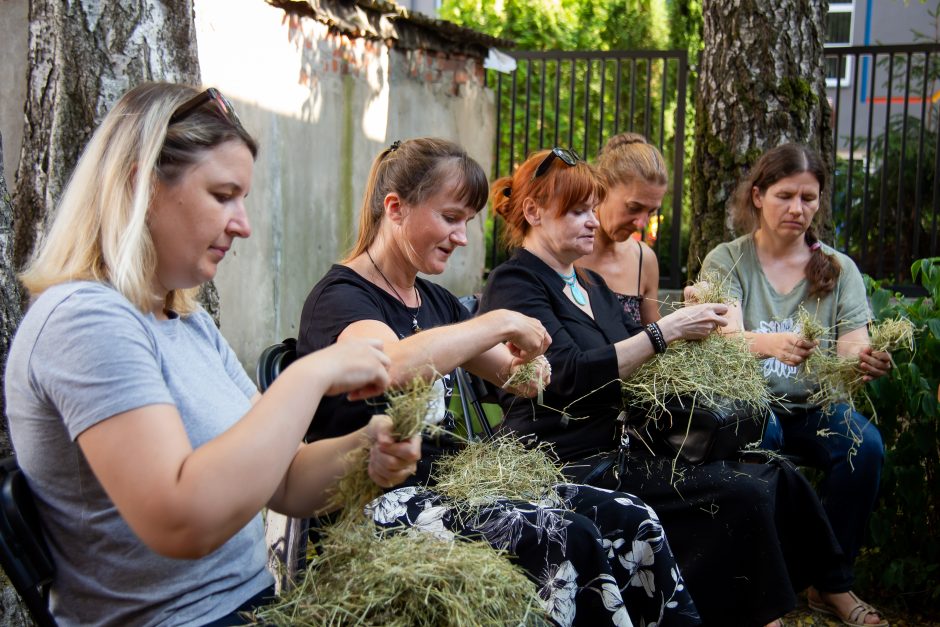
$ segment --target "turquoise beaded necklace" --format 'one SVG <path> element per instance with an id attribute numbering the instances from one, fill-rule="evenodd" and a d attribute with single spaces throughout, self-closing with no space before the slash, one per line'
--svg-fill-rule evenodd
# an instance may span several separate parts
<path id="1" fill-rule="evenodd" d="M 557 273 L 563 280 L 570 289 L 572 297 L 577 304 L 584 307 L 587 303 L 586 297 L 579 284 L 577 281 L 576 272 L 573 271 L 570 275 L 568 275 L 558 272 Z"/>

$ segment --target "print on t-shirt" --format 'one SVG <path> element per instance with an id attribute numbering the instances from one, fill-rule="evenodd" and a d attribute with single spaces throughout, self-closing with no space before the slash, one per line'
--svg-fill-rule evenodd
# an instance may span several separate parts
<path id="1" fill-rule="evenodd" d="M 801 333 L 800 325 L 796 324 L 791 316 L 782 320 L 760 321 L 758 327 L 753 331 L 756 333 Z M 770 357 L 763 360 L 763 374 L 766 379 L 772 376 L 788 379 L 795 377 L 798 369 L 797 367 L 785 364 L 774 357 Z"/>

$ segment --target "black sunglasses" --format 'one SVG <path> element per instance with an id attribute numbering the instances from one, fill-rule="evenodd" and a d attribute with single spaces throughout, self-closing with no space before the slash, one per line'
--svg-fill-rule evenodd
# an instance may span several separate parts
<path id="1" fill-rule="evenodd" d="M 180 105 L 170 118 L 169 124 L 173 124 L 182 120 L 207 103 L 212 102 L 215 106 L 216 112 L 224 119 L 228 121 L 234 126 L 239 128 L 243 128 L 231 102 L 219 91 L 214 88 L 209 88 Z"/>
<path id="2" fill-rule="evenodd" d="M 537 167 L 533 175 L 533 180 L 545 174 L 549 169 L 554 159 L 557 158 L 570 167 L 575 166 L 578 162 L 582 161 L 578 153 L 573 150 L 559 147 L 554 147 Z"/>

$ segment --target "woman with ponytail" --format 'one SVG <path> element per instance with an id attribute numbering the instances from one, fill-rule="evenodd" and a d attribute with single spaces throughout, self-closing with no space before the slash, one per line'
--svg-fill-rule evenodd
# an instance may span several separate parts
<path id="1" fill-rule="evenodd" d="M 778 425 L 765 436 L 764 446 L 798 454 L 825 473 L 818 490 L 834 531 L 849 560 L 857 557 L 866 523 L 873 508 L 879 485 L 884 452 L 881 435 L 869 419 L 842 403 L 826 411 L 807 402 L 814 388 L 798 376 L 798 367 L 818 348 L 834 347 L 839 356 L 857 356 L 866 381 L 885 375 L 891 366 L 891 355 L 871 349 L 866 325 L 871 317 L 861 274 L 851 259 L 819 241 L 812 226 L 827 179 L 819 156 L 803 145 L 788 143 L 768 151 L 760 158 L 736 193 L 733 215 L 735 229 L 746 234 L 711 251 L 703 261 L 703 271 L 716 271 L 739 303 L 731 308 L 728 325 L 721 332 L 744 331 L 753 353 L 764 359 L 764 372 L 774 393 L 783 398 Z M 809 604 L 816 609 L 838 615 L 849 624 L 872 625 L 885 624 L 871 607 L 856 599 L 853 607 L 836 606 L 830 595 L 810 589 Z M 818 341 L 804 339 L 796 319 L 801 307 L 827 331 Z"/>

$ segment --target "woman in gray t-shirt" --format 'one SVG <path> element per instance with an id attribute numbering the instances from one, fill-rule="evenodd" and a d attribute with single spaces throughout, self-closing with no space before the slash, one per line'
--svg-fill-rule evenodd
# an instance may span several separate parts
<path id="1" fill-rule="evenodd" d="M 325 493 L 346 470 L 345 454 L 373 440 L 370 474 L 379 485 L 395 486 L 416 469 L 418 441 L 394 443 L 386 416 L 345 437 L 301 445 L 308 424 L 323 395 L 345 393 L 358 400 L 385 390 L 389 361 L 377 341 L 357 340 L 338 344 L 298 360 L 261 397 L 211 320 L 195 299 L 197 287 L 211 278 L 234 241 L 251 233 L 245 206 L 257 145 L 235 116 L 230 103 L 213 88 L 201 93 L 187 86 L 149 83 L 128 91 L 106 117 L 82 154 L 41 252 L 21 277 L 33 300 L 12 344 L 4 382 L 10 431 L 18 462 L 32 487 L 57 571 L 51 589 L 51 611 L 60 625 L 241 625 L 237 611 L 251 608 L 273 593 L 260 514 L 263 506 L 293 516 L 309 516 L 325 505 Z"/>
<path id="2" fill-rule="evenodd" d="M 783 398 L 783 411 L 778 413 L 779 423 L 769 427 L 764 446 L 797 453 L 826 473 L 818 489 L 838 541 L 851 561 L 857 556 L 865 525 L 873 507 L 877 493 L 884 453 L 881 435 L 869 419 L 842 403 L 826 411 L 807 402 L 814 388 L 796 376 L 798 368 L 818 346 L 833 347 L 840 356 L 857 356 L 866 381 L 884 375 L 891 366 L 890 354 L 871 350 L 867 329 L 870 314 L 861 274 L 850 258 L 818 242 L 812 224 L 826 180 L 820 157 L 804 146 L 786 143 L 763 154 L 739 189 L 734 207 L 735 227 L 748 234 L 714 248 L 703 261 L 703 272 L 716 270 L 739 303 L 731 308 L 726 332 L 744 330 L 754 354 L 764 359 L 764 373 L 773 392 Z M 863 625 L 886 625 L 875 610 L 850 593 L 826 594 L 810 589 L 809 604 L 817 609 Z M 796 321 L 801 306 L 828 331 L 818 343 L 803 339 Z"/>

